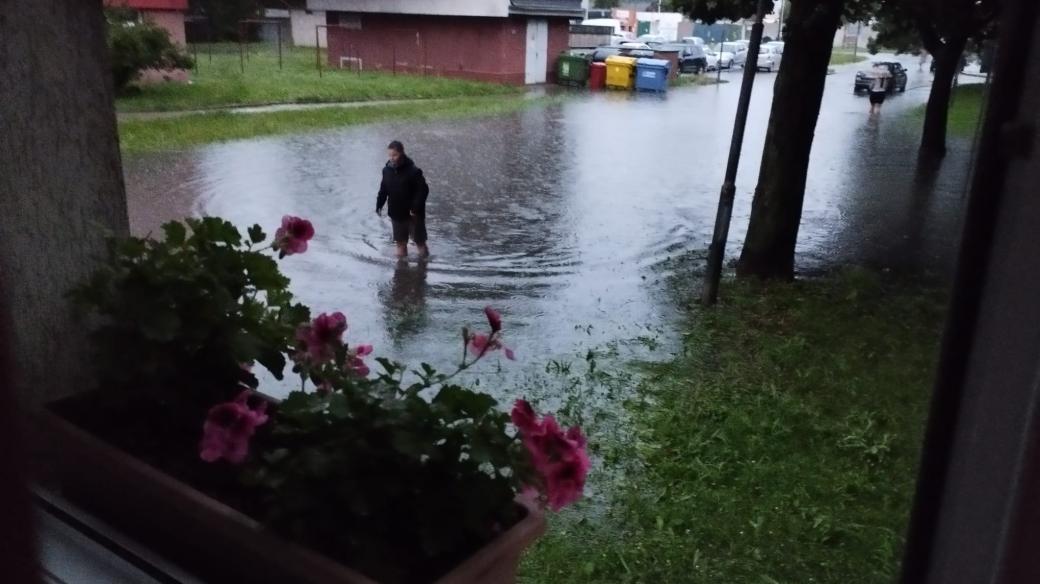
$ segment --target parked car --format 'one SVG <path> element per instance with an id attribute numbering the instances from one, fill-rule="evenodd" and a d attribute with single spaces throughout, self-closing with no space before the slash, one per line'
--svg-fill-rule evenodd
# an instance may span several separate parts
<path id="1" fill-rule="evenodd" d="M 705 52 L 707 60 L 707 66 L 708 70 L 715 70 L 716 68 L 729 69 L 733 66 L 734 61 L 734 57 L 733 53 L 727 52 L 721 52 L 721 53 L 711 49 L 707 49 Z"/>
<path id="2" fill-rule="evenodd" d="M 771 41 L 762 45 L 777 50 L 775 51 L 782 55 L 784 51 L 785 42 L 781 41 Z"/>
<path id="3" fill-rule="evenodd" d="M 655 54 L 655 50 L 639 42 L 640 47 L 622 47 L 619 55 L 637 58 L 654 58 Z"/>
<path id="4" fill-rule="evenodd" d="M 703 38 L 694 36 L 688 37 L 682 37 L 682 44 L 694 45 L 704 47 L 706 43 Z"/>
<path id="5" fill-rule="evenodd" d="M 746 61 L 747 55 L 747 43 L 743 41 L 736 41 L 734 42 L 724 42 L 720 44 L 719 51 L 723 53 L 730 53 L 732 57 L 730 66 L 743 66 Z"/>
<path id="6" fill-rule="evenodd" d="M 782 49 L 772 46 L 761 46 L 757 62 L 757 70 L 762 71 L 774 72 L 779 69 L 782 58 Z"/>
<path id="7" fill-rule="evenodd" d="M 889 85 L 887 91 L 892 92 L 896 91 L 903 92 L 906 90 L 908 79 L 907 72 L 899 62 L 877 62 L 872 64 L 872 67 L 878 65 L 887 67 L 892 76 L 892 81 Z M 858 71 L 854 83 L 854 92 L 864 92 L 869 91 L 873 77 L 873 71 Z"/>
<path id="8" fill-rule="evenodd" d="M 620 49 L 637 50 L 652 50 L 651 46 L 645 43 L 641 42 L 625 42 L 620 45 Z"/>
<path id="9" fill-rule="evenodd" d="M 649 44 L 662 44 L 668 42 L 663 35 L 644 34 L 636 38 L 637 42 Z"/>
<path id="10" fill-rule="evenodd" d="M 616 46 L 601 46 L 592 51 L 587 57 L 590 62 L 604 62 L 608 57 L 621 54 L 621 48 Z"/>
<path id="11" fill-rule="evenodd" d="M 691 73 L 698 74 L 708 69 L 708 61 L 705 49 L 697 45 L 689 45 L 683 45 L 680 55 L 680 63 L 679 67 L 680 73 Z"/>

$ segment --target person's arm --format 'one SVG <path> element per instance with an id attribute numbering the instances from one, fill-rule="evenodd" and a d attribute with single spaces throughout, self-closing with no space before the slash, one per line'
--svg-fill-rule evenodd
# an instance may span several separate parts
<path id="1" fill-rule="evenodd" d="M 427 183 L 421 170 L 417 170 L 413 191 L 411 213 L 414 216 L 423 214 L 427 197 L 429 193 L 429 188 Z"/>
<path id="2" fill-rule="evenodd" d="M 376 210 L 377 214 L 381 214 L 381 211 L 386 202 L 387 198 L 387 193 L 385 188 L 385 184 L 381 179 L 380 188 L 377 197 L 377 203 Z"/>

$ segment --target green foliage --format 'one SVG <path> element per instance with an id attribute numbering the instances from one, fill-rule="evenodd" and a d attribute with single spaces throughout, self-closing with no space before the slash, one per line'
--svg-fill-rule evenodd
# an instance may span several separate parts
<path id="1" fill-rule="evenodd" d="M 754 16 L 757 8 L 758 0 L 671 0 L 670 5 L 673 10 L 689 15 L 693 19 L 698 19 L 706 23 L 710 24 L 720 20 L 737 20 Z M 767 7 L 767 15 L 772 9 L 774 2 L 770 0 Z"/>
<path id="2" fill-rule="evenodd" d="M 874 55 L 882 49 L 888 49 L 897 54 L 907 53 L 918 54 L 922 48 L 921 36 L 913 13 L 905 2 L 884 2 L 873 26 L 878 36 L 868 41 L 868 51 Z"/>
<path id="3" fill-rule="evenodd" d="M 438 572 L 445 571 L 519 519 L 519 509 L 512 500 L 526 474 L 524 453 L 518 439 L 506 431 L 509 420 L 492 397 L 455 385 L 438 383 L 443 377 L 428 366 L 415 373 L 426 380 L 405 388 L 400 387 L 401 366 L 383 360 L 384 372 L 374 380 L 342 378 L 333 383 L 337 390 L 325 394 L 296 391 L 278 406 L 272 432 L 258 443 L 258 455 L 246 474 L 246 482 L 262 492 L 264 520 L 290 537 L 319 549 L 385 583 L 427 581 Z"/>
<path id="4" fill-rule="evenodd" d="M 875 30 L 879 33 L 869 48 L 873 54 L 881 48 L 890 49 L 897 53 L 917 53 L 923 48 L 937 56 L 952 39 L 963 38 L 979 43 L 994 36 L 996 23 L 1002 0 L 882 0 L 876 14 Z"/>
<path id="5" fill-rule="evenodd" d="M 356 107 L 330 107 L 314 109 L 248 114 L 227 113 L 195 114 L 181 117 L 123 121 L 119 123 L 121 149 L 130 153 L 179 149 L 210 143 L 272 135 L 303 132 L 312 130 L 384 121 L 427 120 L 509 114 L 528 108 L 533 108 L 560 103 L 568 98 L 564 95 L 525 98 L 519 95 L 502 97 L 477 97 Z"/>
<path id="6" fill-rule="evenodd" d="M 521 567 L 521 584 L 653 583 L 658 584 L 762 583 L 879 584 L 893 581 L 898 570 L 941 327 L 945 294 L 927 284 L 861 270 L 852 270 L 822 279 L 765 286 L 745 281 L 724 281 L 721 304 L 711 310 L 694 309 L 671 360 L 642 368 L 644 379 L 625 406 L 632 418 L 615 431 L 625 437 L 619 452 L 606 456 L 598 476 L 621 470 L 616 482 L 604 486 L 602 509 L 561 513 Z"/>
<path id="7" fill-rule="evenodd" d="M 670 6 L 675 10 L 684 13 L 695 19 L 699 19 L 707 23 L 712 23 L 719 20 L 737 20 L 743 18 L 752 18 L 756 13 L 758 0 L 671 0 Z M 847 22 L 868 21 L 880 5 L 880 0 L 844 0 L 841 4 L 844 9 L 844 17 Z M 793 13 L 793 5 L 804 3 L 811 3 L 817 0 L 790 0 L 785 6 L 785 23 Z M 767 2 L 766 15 L 774 9 L 775 1 L 771 0 Z M 785 24 L 785 36 L 787 32 Z"/>
<path id="8" fill-rule="evenodd" d="M 861 53 L 854 55 L 852 51 L 835 49 L 831 54 L 830 65 L 834 66 L 862 62 L 868 58 Z"/>
<path id="9" fill-rule="evenodd" d="M 296 327 L 310 318 L 308 308 L 292 302 L 288 279 L 280 273 L 276 260 L 253 247 L 267 237 L 258 225 L 249 230 L 251 241 L 245 242 L 233 224 L 215 217 L 166 223 L 163 227 L 165 240 L 132 237 L 108 240 L 106 263 L 85 283 L 70 293 L 81 313 L 95 317 L 91 344 L 103 389 L 186 403 L 193 409 L 206 407 L 235 395 L 242 383 L 256 388 L 258 380 L 241 365 L 258 362 L 280 379 Z"/>
<path id="10" fill-rule="evenodd" d="M 111 61 L 114 85 L 117 91 L 122 91 L 137 78 L 141 71 L 152 68 L 159 69 L 188 68 L 192 67 L 192 60 L 171 41 L 166 31 L 147 20 L 137 20 L 125 10 L 118 9 L 107 11 L 107 42 Z"/>
<path id="11" fill-rule="evenodd" d="M 970 137 L 978 130 L 980 119 L 984 113 L 983 109 L 985 101 L 987 86 L 981 82 L 976 84 L 960 85 L 953 89 L 947 121 L 947 127 L 949 132 L 954 135 L 964 137 Z M 925 104 L 907 111 L 906 115 L 916 123 L 922 123 L 925 116 Z"/>
<path id="12" fill-rule="evenodd" d="M 190 0 L 189 7 L 192 13 L 206 17 L 214 40 L 238 40 L 242 31 L 240 20 L 258 17 L 258 0 Z"/>
<path id="13" fill-rule="evenodd" d="M 513 86 L 444 77 L 397 74 L 367 71 L 359 75 L 348 70 L 328 69 L 324 51 L 320 55 L 323 60 L 323 74 L 319 76 L 315 62 L 315 49 L 297 48 L 284 48 L 280 67 L 277 52 L 269 45 L 250 45 L 245 48 L 245 69 L 241 69 L 239 44 L 219 43 L 193 46 L 198 58 L 191 84 L 170 83 L 146 85 L 137 92 L 119 97 L 117 107 L 120 112 L 197 110 L 207 108 L 293 103 L 355 102 L 386 100 L 423 99 L 493 95 L 515 95 L 523 93 L 521 89 Z"/>

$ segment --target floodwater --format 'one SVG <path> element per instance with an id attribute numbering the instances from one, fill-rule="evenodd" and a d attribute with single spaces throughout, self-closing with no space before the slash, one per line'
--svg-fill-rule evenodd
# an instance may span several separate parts
<path id="1" fill-rule="evenodd" d="M 489 304 L 502 309 L 510 343 L 522 360 L 541 362 L 550 357 L 576 354 L 605 342 L 667 331 L 676 313 L 667 294 L 661 294 L 662 265 L 667 259 L 706 249 L 711 235 L 739 89 L 740 72 L 722 74 L 728 85 L 678 88 L 663 96 L 620 93 L 583 94 L 559 104 L 493 118 L 422 123 L 389 123 L 214 145 L 188 151 L 136 156 L 125 161 L 132 229 L 138 233 L 155 232 L 162 221 L 187 215 L 220 215 L 244 227 L 258 222 L 272 232 L 284 213 L 312 219 L 318 232 L 307 253 L 281 262 L 298 297 L 317 311 L 343 310 L 350 323 L 349 342 L 374 342 L 378 353 L 415 364 L 423 360 L 445 368 L 459 359 L 461 325 L 483 325 L 482 307 Z M 915 172 L 920 123 L 899 113 L 926 101 L 931 76 L 907 59 L 911 74 L 908 92 L 889 98 L 879 119 L 868 118 L 866 97 L 851 94 L 856 65 L 839 67 L 828 80 L 811 161 L 797 255 L 798 269 L 807 273 L 849 263 L 948 275 L 955 255 L 971 157 L 972 141 L 952 137 L 950 152 L 940 167 L 925 177 Z M 427 210 L 432 258 L 427 262 L 394 260 L 389 221 L 374 214 L 375 199 L 388 141 L 400 138 L 428 178 L 431 189 Z M 745 232 L 768 119 L 774 75 L 759 74 L 750 111 L 727 258 L 736 258 Z"/>

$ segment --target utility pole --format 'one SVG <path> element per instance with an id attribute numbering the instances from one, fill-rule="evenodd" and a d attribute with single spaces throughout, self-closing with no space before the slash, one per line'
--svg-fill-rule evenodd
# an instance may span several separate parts
<path id="1" fill-rule="evenodd" d="M 724 182 L 721 189 L 713 237 L 709 250 L 707 270 L 704 281 L 702 300 L 704 305 L 711 306 L 716 302 L 735 195 L 735 180 L 737 173 L 752 89 L 756 75 L 756 67 L 763 31 L 763 23 L 767 6 L 770 2 L 766 0 L 759 0 L 751 36 L 734 125 Z"/>
<path id="2" fill-rule="evenodd" d="M 777 37 L 776 41 L 783 41 L 784 10 L 785 0 L 780 0 L 780 4 L 778 18 L 778 26 Z"/>

